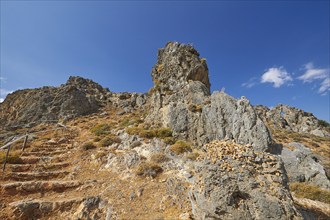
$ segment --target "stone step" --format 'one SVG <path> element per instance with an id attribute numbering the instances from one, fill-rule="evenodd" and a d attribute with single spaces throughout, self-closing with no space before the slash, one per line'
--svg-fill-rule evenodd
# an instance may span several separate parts
<path id="1" fill-rule="evenodd" d="M 52 156 L 57 155 L 64 154 L 68 152 L 68 150 L 51 151 L 50 152 L 43 150 L 45 151 L 33 152 L 25 152 L 21 155 L 24 156 Z"/>
<path id="2" fill-rule="evenodd" d="M 69 210 L 76 209 L 85 199 L 77 196 L 76 198 L 64 199 L 53 199 L 45 200 L 47 199 L 42 200 L 38 199 L 30 200 L 23 200 L 15 202 L 8 204 L 12 211 L 15 219 L 25 220 L 32 219 L 47 219 L 47 216 L 53 213 L 71 211 Z"/>
<path id="3" fill-rule="evenodd" d="M 55 178 L 61 178 L 69 174 L 71 172 L 67 171 L 52 171 L 48 172 L 18 172 L 8 173 L 5 177 L 5 179 L 7 179 L 19 181 L 39 180 L 45 180 Z"/>
<path id="4" fill-rule="evenodd" d="M 24 164 L 28 164 L 45 163 L 55 163 L 62 162 L 68 159 L 68 154 L 61 154 L 63 155 L 49 156 L 25 156 L 19 157 L 22 159 L 22 163 Z"/>
<path id="5" fill-rule="evenodd" d="M 12 172 L 21 172 L 32 171 L 51 170 L 64 168 L 69 166 L 71 164 L 67 162 L 63 162 L 61 163 L 54 163 L 46 164 L 48 163 L 34 164 L 12 164 L 9 166 Z"/>
<path id="6" fill-rule="evenodd" d="M 62 192 L 69 189 L 75 188 L 83 184 L 77 181 L 28 181 L 26 182 L 17 182 L 2 184 L 0 186 L 0 191 L 2 195 L 8 195 L 12 196 L 18 194 L 25 195 L 23 194 L 42 193 L 52 191 L 61 193 Z"/>
<path id="7" fill-rule="evenodd" d="M 67 150 L 67 151 L 73 148 L 69 147 L 71 148 L 67 147 L 56 147 L 52 146 L 50 147 L 31 147 L 33 148 L 29 151 L 32 152 L 36 152 L 45 151 L 49 152 L 56 151 Z"/>

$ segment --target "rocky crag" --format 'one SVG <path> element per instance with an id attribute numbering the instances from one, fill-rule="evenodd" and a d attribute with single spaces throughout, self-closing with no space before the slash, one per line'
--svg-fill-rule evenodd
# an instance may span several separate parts
<path id="1" fill-rule="evenodd" d="M 320 120 L 319 120 L 311 113 L 306 112 L 300 109 L 281 104 L 271 109 L 265 106 L 259 105 L 254 107 L 257 113 L 261 119 L 274 129 L 284 129 L 290 131 L 301 133 L 308 133 L 316 136 L 325 137 L 325 136 L 330 137 L 330 128 L 322 124 Z"/>
<path id="2" fill-rule="evenodd" d="M 204 144 L 210 141 L 220 139 L 231 139 L 243 144 L 251 144 L 259 151 L 266 150 L 271 144 L 271 138 L 267 128 L 255 112 L 247 99 L 243 97 L 237 100 L 223 92 L 215 92 L 210 96 L 210 85 L 206 60 L 199 57 L 199 53 L 191 46 L 178 43 L 169 42 L 163 49 L 158 50 L 158 61 L 152 70 L 152 75 L 154 86 L 151 90 L 151 95 L 149 99 L 151 109 L 147 121 L 158 126 L 170 127 L 176 135 L 182 138 L 187 139 L 198 144 Z"/>
<path id="3" fill-rule="evenodd" d="M 147 94 L 127 93 L 113 93 L 92 81 L 78 77 L 70 77 L 67 83 L 58 87 L 44 87 L 39 89 L 18 91 L 8 96 L 0 106 L 0 141 L 5 142 L 3 137 L 8 137 L 9 130 L 23 133 L 27 131 L 22 124 L 32 126 L 32 131 L 45 130 L 53 127 L 42 122 L 51 120 L 64 122 L 68 130 L 62 133 L 51 131 L 34 138 L 21 158 L 9 165 L 9 171 L 1 175 L 0 189 L 4 196 L 0 198 L 1 218 L 69 219 L 204 219 L 327 219 L 328 212 L 316 207 L 327 207 L 327 199 L 319 199 L 312 208 L 301 207 L 302 199 L 297 207 L 298 197 L 292 197 L 290 190 L 292 183 L 309 184 L 328 190 L 330 185 L 327 173 L 315 152 L 326 158 L 329 151 L 328 138 L 324 128 L 316 125 L 315 117 L 287 107 L 280 107 L 286 115 L 276 118 L 277 110 L 271 110 L 261 106 L 253 107 L 245 97 L 236 99 L 222 91 L 211 94 L 207 63 L 191 45 L 171 42 L 158 51 L 158 60 L 151 72 L 154 85 Z M 307 143 L 322 151 L 314 151 L 299 143 L 290 143 L 293 139 L 285 139 L 289 130 L 295 138 L 306 131 L 311 137 L 325 136 L 310 140 L 310 136 L 306 136 Z M 284 117 L 286 121 L 284 128 L 282 121 Z"/>

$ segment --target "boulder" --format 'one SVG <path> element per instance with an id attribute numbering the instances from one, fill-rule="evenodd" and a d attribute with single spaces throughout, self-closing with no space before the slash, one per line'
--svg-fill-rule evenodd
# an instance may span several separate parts
<path id="1" fill-rule="evenodd" d="M 287 179 L 283 164 L 279 157 L 263 152 L 255 152 L 251 146 L 245 146 L 228 142 L 219 142 L 215 141 L 208 144 L 203 147 L 204 153 L 197 158 L 199 162 L 195 166 L 195 180 L 189 193 L 190 200 L 194 217 L 198 220 L 219 219 L 301 219 L 301 216 L 294 206 L 292 198 L 287 185 Z"/>
<path id="2" fill-rule="evenodd" d="M 310 149 L 299 143 L 290 143 L 287 148 L 285 146 L 280 155 L 284 163 L 285 168 L 287 172 L 290 182 L 305 182 L 330 190 L 330 183 L 323 166 L 319 162 L 318 156 L 314 155 Z"/>

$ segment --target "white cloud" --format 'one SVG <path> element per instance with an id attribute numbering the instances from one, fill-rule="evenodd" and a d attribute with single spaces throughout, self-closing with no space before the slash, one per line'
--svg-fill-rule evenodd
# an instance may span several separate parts
<path id="1" fill-rule="evenodd" d="M 269 68 L 261 77 L 261 83 L 273 83 L 274 88 L 278 88 L 287 83 L 291 81 L 292 81 L 292 77 L 290 75 L 283 67 L 278 67 L 280 68 L 272 67 L 274 68 Z"/>
<path id="2" fill-rule="evenodd" d="M 330 73 L 329 69 L 330 68 L 326 69 L 315 68 L 312 62 L 305 64 L 303 69 L 306 72 L 297 78 L 305 83 L 309 83 L 322 80 L 322 81 L 319 85 L 319 87 L 318 92 L 322 94 L 323 95 L 325 95 L 326 92 L 330 90 Z"/>
<path id="3" fill-rule="evenodd" d="M 5 100 L 3 98 L 0 98 L 0 103 L 1 103 Z"/>
<path id="4" fill-rule="evenodd" d="M 329 69 L 320 69 L 314 68 L 314 66 L 312 62 L 305 64 L 303 69 L 305 70 L 305 73 L 297 78 L 304 81 L 302 82 L 311 82 L 314 80 L 320 79 L 324 79 L 328 77 L 329 77 Z"/>
<path id="5" fill-rule="evenodd" d="M 320 85 L 320 87 L 318 91 L 318 92 L 324 94 L 325 96 L 325 92 L 330 90 L 330 77 L 329 77 L 325 79 L 324 79 Z"/>
<path id="6" fill-rule="evenodd" d="M 258 77 L 257 79 L 257 77 L 252 77 L 254 78 L 250 78 L 247 82 L 241 84 L 242 87 L 251 88 L 257 84 Z"/>

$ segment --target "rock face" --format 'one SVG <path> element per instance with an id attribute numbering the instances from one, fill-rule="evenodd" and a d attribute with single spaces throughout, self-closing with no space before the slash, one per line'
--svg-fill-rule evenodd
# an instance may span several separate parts
<path id="1" fill-rule="evenodd" d="M 326 136 L 330 136 L 330 129 L 320 124 L 320 121 L 311 113 L 306 112 L 300 109 L 299 109 L 285 105 L 279 105 L 274 108 L 270 109 L 264 106 L 259 105 L 254 107 L 256 111 L 262 120 L 268 123 L 268 124 L 276 129 L 284 129 L 295 132 L 302 133 L 309 133 L 318 136 L 322 137 Z"/>
<path id="2" fill-rule="evenodd" d="M 311 150 L 303 145 L 298 143 L 291 143 L 288 148 L 283 148 L 281 155 L 281 157 L 284 163 L 285 168 L 288 174 L 290 182 L 305 182 L 319 186 L 326 189 L 330 189 L 330 182 L 326 175 L 325 171 L 322 165 L 318 161 L 317 156 L 313 154 Z"/>
<path id="3" fill-rule="evenodd" d="M 209 219 L 302 219 L 299 213 L 295 208 L 290 193 L 287 186 L 287 179 L 283 164 L 278 157 L 262 152 L 255 152 L 251 146 L 244 146 L 232 143 L 220 142 L 212 142 L 203 147 L 205 153 L 200 155 L 198 159 L 201 163 L 195 166 L 196 178 L 189 194 L 192 205 L 192 210 L 195 218 L 204 220 Z"/>
<path id="4" fill-rule="evenodd" d="M 168 43 L 165 48 L 159 50 L 157 63 L 152 70 L 154 85 L 150 92 L 151 96 L 149 105 L 151 110 L 147 120 L 151 124 L 159 123 L 155 126 L 161 126 L 170 127 L 177 136 L 187 139 L 197 144 L 203 144 L 213 140 L 226 139 L 233 139 L 240 143 L 253 145 L 255 149 L 260 151 L 268 149 L 272 141 L 267 128 L 255 112 L 253 108 L 245 97 L 237 100 L 223 92 L 216 92 L 210 95 L 210 85 L 208 75 L 208 69 L 205 59 L 199 58 L 199 53 L 189 45 L 185 45 L 177 43 Z"/>
<path id="5" fill-rule="evenodd" d="M 0 122 L 1 126 L 27 125 L 37 121 L 50 120 L 69 119 L 78 116 L 92 113 L 98 110 L 101 105 L 102 107 L 110 92 L 94 82 L 80 77 L 70 77 L 66 84 L 62 85 L 59 87 L 43 87 L 39 89 L 29 89 L 16 91 L 8 96 L 3 103 L 0 103 Z"/>

